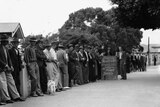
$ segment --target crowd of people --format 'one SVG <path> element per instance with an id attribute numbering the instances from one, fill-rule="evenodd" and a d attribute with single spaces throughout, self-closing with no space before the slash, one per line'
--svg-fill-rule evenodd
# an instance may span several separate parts
<path id="1" fill-rule="evenodd" d="M 27 72 L 31 81 L 31 92 L 30 96 L 34 97 L 43 96 L 48 93 L 47 84 L 49 80 L 55 81 L 56 92 L 66 91 L 72 87 L 85 84 L 92 82 L 96 82 L 96 81 L 101 79 L 102 75 L 101 68 L 101 61 L 104 55 L 109 55 L 108 49 L 105 53 L 104 47 L 93 46 L 86 44 L 69 44 L 66 46 L 62 46 L 64 45 L 55 41 L 50 42 L 52 43 L 44 43 L 43 39 L 38 40 L 34 37 L 31 37 L 29 41 L 30 43 L 24 50 L 23 54 L 20 54 L 18 47 L 19 43 L 18 39 L 14 38 L 11 42 L 12 46 L 8 48 L 9 41 L 7 35 L 3 34 L 4 35 L 0 35 L 0 75 L 0 105 L 4 105 L 8 103 L 13 103 L 17 101 L 25 101 L 25 99 L 21 97 L 20 85 L 20 73 L 25 67 L 22 62 L 24 61 L 26 65 Z M 142 71 L 146 71 L 146 57 L 141 54 L 136 55 L 133 51 L 133 54 L 126 53 L 120 46 L 118 50 L 114 56 L 117 56 L 118 66 L 118 70 L 122 80 L 127 80 L 127 73 L 138 70 Z M 21 55 L 25 58 L 23 60 Z"/>

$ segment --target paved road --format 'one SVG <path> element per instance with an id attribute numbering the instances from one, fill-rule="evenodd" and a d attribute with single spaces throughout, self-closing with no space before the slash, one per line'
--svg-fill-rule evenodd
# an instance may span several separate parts
<path id="1" fill-rule="evenodd" d="M 53 96 L 47 96 L 35 98 L 29 98 L 24 102 L 18 102 L 13 104 L 9 104 L 3 107 L 160 107 L 160 66 L 151 66 L 153 67 L 148 67 L 148 71 L 146 72 L 137 72 L 128 74 L 128 80 L 111 80 L 99 81 L 95 83 L 90 83 L 85 85 L 74 87 L 70 90 L 59 93 L 55 93 L 57 94 Z"/>

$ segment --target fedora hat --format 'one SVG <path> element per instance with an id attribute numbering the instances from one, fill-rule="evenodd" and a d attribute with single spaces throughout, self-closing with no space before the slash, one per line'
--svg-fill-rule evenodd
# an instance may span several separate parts
<path id="1" fill-rule="evenodd" d="M 80 46 L 79 49 L 83 49 L 83 46 Z"/>
<path id="2" fill-rule="evenodd" d="M 49 43 L 45 44 L 45 47 L 49 47 L 53 46 Z"/>
<path id="3" fill-rule="evenodd" d="M 8 35 L 4 34 L 0 34 L 0 41 L 9 41 Z"/>
<path id="4" fill-rule="evenodd" d="M 36 42 L 38 40 L 34 37 L 31 37 L 29 41 L 32 42 Z"/>
<path id="5" fill-rule="evenodd" d="M 61 43 L 60 45 L 59 43 L 58 48 L 64 48 L 64 47 Z"/>
<path id="6" fill-rule="evenodd" d="M 43 41 L 44 40 L 40 39 L 36 41 L 36 44 L 43 43 Z"/>
<path id="7" fill-rule="evenodd" d="M 79 48 L 79 45 L 77 44 L 76 43 L 75 48 Z"/>
<path id="8" fill-rule="evenodd" d="M 68 47 L 68 48 L 73 47 L 73 44 L 69 44 Z"/>
<path id="9" fill-rule="evenodd" d="M 51 44 L 55 44 L 59 42 L 57 41 L 55 41 L 55 40 L 51 42 Z"/>

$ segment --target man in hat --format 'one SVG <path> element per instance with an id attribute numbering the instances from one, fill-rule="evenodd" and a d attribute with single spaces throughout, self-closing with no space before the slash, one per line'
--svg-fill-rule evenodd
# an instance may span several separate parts
<path id="1" fill-rule="evenodd" d="M 35 47 L 36 41 L 37 41 L 35 37 L 31 37 L 30 40 L 30 44 L 25 50 L 24 55 L 24 59 L 26 63 L 27 69 L 27 70 L 29 73 L 31 80 L 31 95 L 32 97 L 43 96 L 42 91 L 41 93 L 40 81 L 39 68 L 37 62 L 37 58 L 35 50 L 36 49 Z"/>
<path id="2" fill-rule="evenodd" d="M 127 76 L 126 67 L 126 52 L 121 48 L 123 47 L 119 46 L 118 49 L 117 55 L 119 56 L 117 56 L 118 60 L 119 63 L 117 64 L 119 64 L 118 67 L 119 72 L 121 76 L 121 80 L 127 80 Z"/>
<path id="3" fill-rule="evenodd" d="M 69 44 L 68 47 L 68 62 L 69 60 L 68 64 L 68 68 L 69 80 L 69 86 L 72 87 L 73 85 L 74 76 L 75 72 L 75 65 L 73 56 L 73 52 L 74 48 L 73 49 L 73 44 Z"/>
<path id="4" fill-rule="evenodd" d="M 88 46 L 86 44 L 84 47 L 84 52 L 83 53 L 85 58 L 84 63 L 85 72 L 85 76 L 84 80 L 86 80 L 83 82 L 88 83 L 89 81 L 89 65 L 88 64 L 89 60 L 88 51 Z"/>
<path id="5" fill-rule="evenodd" d="M 54 41 L 50 44 L 52 45 L 50 49 L 50 51 L 51 55 L 54 60 L 54 63 L 53 63 L 57 76 L 56 80 L 57 78 L 58 82 L 57 80 L 58 84 L 57 82 L 57 87 L 56 91 L 59 92 L 60 92 L 62 88 L 62 84 L 60 70 L 58 65 L 57 54 L 56 52 L 58 47 L 57 44 L 58 46 L 58 41 Z"/>
<path id="6" fill-rule="evenodd" d="M 79 50 L 79 46 L 77 43 L 75 46 L 75 49 L 73 53 L 73 57 L 75 60 L 75 65 L 76 67 L 75 68 L 76 72 L 78 75 L 76 79 L 75 80 L 75 84 L 82 85 L 83 83 L 82 69 L 80 62 L 80 57 Z"/>
<path id="7" fill-rule="evenodd" d="M 25 100 L 21 99 L 16 87 L 14 80 L 11 73 L 14 69 L 12 65 L 12 63 L 10 57 L 10 56 L 6 47 L 6 46 L 8 43 L 8 39 L 7 35 L 1 34 L 3 35 L 0 35 L 1 38 L 0 39 L 1 42 L 0 47 L 0 96 L 3 102 L 4 101 L 6 103 L 13 103 L 15 101 L 23 101 Z M 11 98 L 14 100 L 13 102 L 11 99 Z"/>
<path id="8" fill-rule="evenodd" d="M 96 77 L 95 64 L 95 58 L 93 50 L 93 47 L 92 46 L 88 46 L 88 51 L 89 61 L 88 66 L 89 64 L 89 81 L 91 82 L 95 82 L 96 81 Z"/>
<path id="9" fill-rule="evenodd" d="M 43 40 L 41 39 L 37 41 L 36 44 L 36 51 L 37 63 L 39 67 L 40 78 L 40 82 L 41 88 L 43 93 L 47 93 L 47 75 L 46 64 L 45 60 L 46 62 L 47 58 L 44 53 L 43 51 L 44 49 Z"/>
<path id="10" fill-rule="evenodd" d="M 81 74 L 80 72 L 81 81 L 82 85 L 85 81 L 86 70 L 85 67 L 85 63 L 86 57 L 85 59 L 84 53 L 83 46 L 80 46 L 79 49 L 79 57 L 80 61 L 78 62 L 80 62 L 80 66 L 82 70 Z"/>
<path id="11" fill-rule="evenodd" d="M 12 75 L 16 85 L 18 91 L 20 94 L 20 72 L 22 68 L 22 63 L 20 53 L 18 49 L 19 40 L 17 38 L 13 38 L 12 42 L 11 40 L 12 46 L 11 50 L 10 48 L 9 51 L 9 55 L 12 56 L 11 59 L 12 65 L 13 63 L 14 72 L 12 72 Z"/>
<path id="12" fill-rule="evenodd" d="M 59 64 L 60 71 L 62 79 L 62 85 L 64 90 L 69 88 L 69 77 L 68 73 L 67 64 L 68 63 L 67 60 L 67 55 L 65 54 L 67 54 L 65 50 L 64 51 L 64 46 L 61 44 L 58 45 L 57 57 Z"/>

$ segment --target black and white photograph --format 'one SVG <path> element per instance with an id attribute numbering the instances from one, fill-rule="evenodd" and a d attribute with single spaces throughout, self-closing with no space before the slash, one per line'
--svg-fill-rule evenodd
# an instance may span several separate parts
<path id="1" fill-rule="evenodd" d="M 0 107 L 160 107 L 160 0 L 0 0 L 0 56 Z"/>

